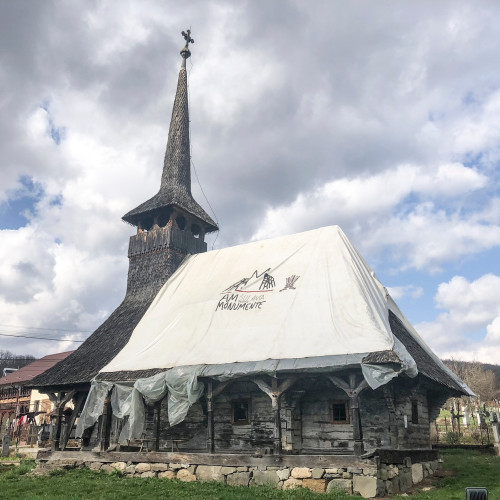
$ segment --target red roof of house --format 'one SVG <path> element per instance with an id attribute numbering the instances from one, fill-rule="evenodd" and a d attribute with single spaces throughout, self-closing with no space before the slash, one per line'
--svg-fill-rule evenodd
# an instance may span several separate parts
<path id="1" fill-rule="evenodd" d="M 31 380 L 36 376 L 42 373 L 53 366 L 75 351 L 67 351 L 69 352 L 58 353 L 46 356 L 27 365 L 12 373 L 0 378 L 0 387 L 8 385 L 9 386 L 20 384 L 22 384 Z"/>

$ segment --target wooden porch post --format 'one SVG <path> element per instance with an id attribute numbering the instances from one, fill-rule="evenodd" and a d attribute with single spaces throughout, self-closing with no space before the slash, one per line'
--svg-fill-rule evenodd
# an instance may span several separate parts
<path id="1" fill-rule="evenodd" d="M 356 374 L 352 372 L 349 376 L 349 386 L 351 390 L 349 394 L 351 407 L 353 428 L 354 450 L 355 455 L 362 455 L 364 451 L 363 440 L 362 426 L 361 421 L 359 403 L 359 394 L 356 390 Z"/>
<path id="2" fill-rule="evenodd" d="M 229 380 L 219 383 L 214 389 L 212 380 L 207 380 L 207 392 L 206 396 L 207 406 L 207 446 L 209 453 L 215 453 L 215 433 L 214 412 L 214 408 L 215 398 L 222 393 L 222 392 L 233 380 Z"/>
<path id="3" fill-rule="evenodd" d="M 66 403 L 75 395 L 75 391 L 73 390 L 68 393 L 59 392 L 59 397 L 56 392 L 47 392 L 49 398 L 56 408 L 56 417 L 55 434 L 53 434 L 52 444 L 51 451 L 56 451 L 60 450 L 61 431 L 62 425 L 62 419 Z"/>
<path id="4" fill-rule="evenodd" d="M 60 449 L 63 450 L 65 449 L 71 433 L 73 427 L 80 411 L 86 398 L 87 394 L 84 392 L 77 392 L 74 397 L 74 407 L 73 412 L 67 423 L 64 434 L 60 437 Z"/>
<path id="5" fill-rule="evenodd" d="M 154 436 L 153 447 L 153 451 L 159 451 L 160 447 L 160 436 L 161 404 L 161 400 L 154 404 L 153 422 Z"/>
<path id="6" fill-rule="evenodd" d="M 364 379 L 356 386 L 356 373 L 349 373 L 349 384 L 337 376 L 329 375 L 328 377 L 332 383 L 343 390 L 349 398 L 349 402 L 351 410 L 351 419 L 353 426 L 354 452 L 357 456 L 362 455 L 364 451 L 362 427 L 360 414 L 359 395 L 364 389 L 368 387 L 368 383 Z"/>
<path id="7" fill-rule="evenodd" d="M 207 402 L 207 446 L 209 453 L 215 453 L 214 428 L 213 401 L 213 383 L 210 379 L 208 382 L 207 397 L 206 396 Z"/>
<path id="8" fill-rule="evenodd" d="M 278 381 L 276 378 L 272 378 L 272 393 L 271 398 L 274 417 L 274 453 L 277 455 L 281 455 L 282 451 L 282 431 L 281 426 L 280 403 L 280 399 L 281 393 L 278 393 Z"/>
<path id="9" fill-rule="evenodd" d="M 57 408 L 55 435 L 52 441 L 52 450 L 55 451 L 59 451 L 60 449 L 60 443 L 62 424 L 62 419 L 64 410 L 64 406 L 62 405 L 58 405 Z"/>
<path id="10" fill-rule="evenodd" d="M 253 382 L 264 392 L 271 398 L 274 421 L 273 443 L 274 447 L 274 453 L 278 455 L 282 454 L 282 434 L 280 408 L 280 396 L 293 385 L 298 378 L 297 376 L 291 376 L 286 379 L 279 386 L 277 377 L 272 378 L 271 388 L 263 379 L 253 379 Z"/>
<path id="11" fill-rule="evenodd" d="M 111 409 L 111 401 L 109 395 L 107 395 L 104 402 L 103 412 L 102 417 L 101 424 L 100 451 L 102 452 L 109 448 L 110 440 L 110 427 L 112 414 Z"/>

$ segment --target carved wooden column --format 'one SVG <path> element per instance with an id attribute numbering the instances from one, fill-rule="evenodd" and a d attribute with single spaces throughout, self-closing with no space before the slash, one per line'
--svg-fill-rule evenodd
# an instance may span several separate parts
<path id="1" fill-rule="evenodd" d="M 212 380 L 208 380 L 207 385 L 207 392 L 206 396 L 207 406 L 207 446 L 209 453 L 215 453 L 215 431 L 214 412 L 214 408 L 215 398 L 222 393 L 222 392 L 232 381 L 230 380 L 220 383 L 214 389 Z"/>
<path id="2" fill-rule="evenodd" d="M 62 421 L 64 410 L 64 409 L 63 405 L 58 405 L 56 412 L 56 417 L 55 434 L 52 443 L 52 451 L 56 451 L 60 450 L 60 444 L 62 425 Z"/>
<path id="3" fill-rule="evenodd" d="M 154 404 L 153 415 L 153 428 L 154 436 L 153 447 L 153 451 L 159 451 L 160 447 L 160 435 L 161 413 L 161 400 Z"/>
<path id="4" fill-rule="evenodd" d="M 363 441 L 363 437 L 360 413 L 359 400 L 359 393 L 356 389 L 356 374 L 352 373 L 349 377 L 349 386 L 351 391 L 350 398 L 352 418 L 353 429 L 354 447 L 354 451 L 355 455 L 361 455 L 364 451 Z"/>
<path id="5" fill-rule="evenodd" d="M 61 391 L 58 396 L 56 392 L 49 392 L 47 393 L 51 402 L 55 405 L 56 413 L 55 433 L 53 433 L 52 445 L 51 449 L 54 451 L 60 450 L 60 446 L 62 425 L 62 420 L 66 403 L 74 397 L 75 392 L 74 390 L 65 394 Z"/>
<path id="6" fill-rule="evenodd" d="M 214 453 L 215 449 L 214 432 L 214 425 L 213 402 L 213 383 L 210 379 L 208 382 L 208 387 L 206 399 L 207 399 L 207 446 L 209 453 Z"/>
<path id="7" fill-rule="evenodd" d="M 280 403 L 280 399 L 281 393 L 278 393 L 278 381 L 276 378 L 272 378 L 272 390 L 271 399 L 274 418 L 274 454 L 281 455 L 282 451 L 282 433 L 281 424 Z"/>
<path id="8" fill-rule="evenodd" d="M 101 425 L 100 448 L 101 452 L 105 451 L 109 448 L 110 440 L 110 432 L 112 412 L 111 409 L 111 401 L 109 395 L 105 397 L 103 412 L 101 419 Z"/>
<path id="9" fill-rule="evenodd" d="M 343 390 L 348 395 L 351 412 L 351 419 L 353 427 L 354 451 L 355 455 L 362 455 L 364 451 L 362 427 L 361 419 L 360 415 L 359 396 L 362 391 L 369 386 L 365 379 L 358 385 L 356 385 L 356 373 L 351 373 L 349 376 L 349 384 L 340 378 L 335 376 L 329 375 L 328 377 L 332 383 Z"/>
<path id="10" fill-rule="evenodd" d="M 274 418 L 274 430 L 273 435 L 274 453 L 278 455 L 282 454 L 282 433 L 281 426 L 280 403 L 280 396 L 299 378 L 295 376 L 291 376 L 283 381 L 279 386 L 278 383 L 278 379 L 274 377 L 272 379 L 272 383 L 271 388 L 263 379 L 254 379 L 253 382 L 257 384 L 260 389 L 268 395 L 271 399 Z"/>

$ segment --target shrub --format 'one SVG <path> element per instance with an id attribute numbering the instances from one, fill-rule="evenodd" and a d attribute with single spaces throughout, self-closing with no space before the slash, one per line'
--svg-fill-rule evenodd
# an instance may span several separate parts
<path id="1" fill-rule="evenodd" d="M 446 433 L 445 438 L 446 443 L 450 444 L 455 445 L 460 443 L 461 435 L 460 433 L 454 431 L 450 431 Z"/>

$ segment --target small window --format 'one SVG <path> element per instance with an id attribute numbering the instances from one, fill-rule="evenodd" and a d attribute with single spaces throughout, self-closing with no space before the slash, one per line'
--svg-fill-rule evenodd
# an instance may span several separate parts
<path id="1" fill-rule="evenodd" d="M 337 400 L 330 403 L 330 412 L 331 422 L 335 424 L 349 424 L 349 413 L 348 402 L 344 400 Z"/>
<path id="2" fill-rule="evenodd" d="M 419 423 L 418 408 L 418 402 L 415 400 L 413 400 L 411 404 L 412 404 L 411 409 L 411 420 L 412 424 L 417 424 Z"/>
<path id="3" fill-rule="evenodd" d="M 232 421 L 234 425 L 243 425 L 250 424 L 250 413 L 251 409 L 249 400 L 243 400 L 237 401 L 232 402 Z"/>

